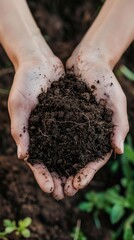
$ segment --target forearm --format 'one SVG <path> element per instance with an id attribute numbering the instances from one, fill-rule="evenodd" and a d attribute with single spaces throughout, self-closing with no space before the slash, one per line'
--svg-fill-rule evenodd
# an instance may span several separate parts
<path id="1" fill-rule="evenodd" d="M 52 53 L 50 49 L 45 41 L 41 35 L 40 31 L 35 22 L 32 16 L 25 0 L 19 0 L 19 2 L 15 0 L 0 0 L 0 41 L 2 44 L 10 59 L 16 67 L 22 61 L 26 58 L 28 60 L 31 54 L 35 54 L 39 52 L 43 53 L 47 55 Z"/>
<path id="2" fill-rule="evenodd" d="M 81 42 L 80 46 L 85 46 L 86 49 L 89 48 L 91 52 L 95 52 L 96 56 L 102 57 L 108 62 L 111 67 L 112 68 L 113 68 L 121 56 L 133 40 L 134 38 L 134 19 L 133 15 L 134 11 L 134 1 L 132 0 L 107 0 L 101 10 L 98 16 L 91 27 L 86 34 Z"/>

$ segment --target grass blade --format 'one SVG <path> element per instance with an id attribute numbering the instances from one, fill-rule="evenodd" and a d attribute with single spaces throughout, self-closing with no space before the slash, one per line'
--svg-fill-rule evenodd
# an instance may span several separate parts
<path id="1" fill-rule="evenodd" d="M 122 74 L 131 81 L 133 81 L 134 83 L 134 73 L 128 68 L 124 65 L 121 65 L 121 67 L 119 69 Z"/>

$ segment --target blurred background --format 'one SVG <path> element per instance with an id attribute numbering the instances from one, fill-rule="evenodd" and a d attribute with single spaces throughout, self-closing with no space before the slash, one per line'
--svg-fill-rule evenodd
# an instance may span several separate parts
<path id="1" fill-rule="evenodd" d="M 10 123 L 7 108 L 7 102 L 8 96 L 12 83 L 14 74 L 14 70 L 12 65 L 1 46 L 0 49 L 0 232 L 4 231 L 4 219 L 14 220 L 17 222 L 28 216 L 33 220 L 29 227 L 31 232 L 29 238 L 26 236 L 17 236 L 14 232 L 9 234 L 7 238 L 3 238 L 1 232 L 0 239 L 5 239 L 14 240 L 18 239 L 45 240 L 134 240 L 134 148 L 133 148 L 134 134 L 134 43 L 132 43 L 117 65 L 114 71 L 127 97 L 128 103 L 128 113 L 130 125 L 130 131 L 125 144 L 125 154 L 122 156 L 112 156 L 109 162 L 96 176 L 88 187 L 80 192 L 74 198 L 68 198 L 60 202 L 56 201 L 39 189 L 29 169 L 21 161 L 17 160 L 16 153 L 16 146 L 10 134 Z M 75 47 L 80 41 L 84 34 L 90 26 L 97 15 L 104 1 L 100 0 L 70 0 L 66 1 L 62 0 L 28 0 L 28 4 L 37 23 L 44 37 L 56 55 L 65 63 Z"/>

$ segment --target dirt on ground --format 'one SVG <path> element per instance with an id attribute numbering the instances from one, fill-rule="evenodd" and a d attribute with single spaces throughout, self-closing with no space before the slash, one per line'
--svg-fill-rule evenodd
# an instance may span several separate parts
<path id="1" fill-rule="evenodd" d="M 82 227 L 85 232 L 90 239 L 105 240 L 104 235 L 106 237 L 109 235 L 105 227 L 101 230 L 96 230 L 93 220 L 89 217 L 87 218 L 88 214 L 83 214 L 78 211 L 77 206 L 80 201 L 80 199 L 84 193 L 84 191 L 78 196 L 58 202 L 48 195 L 43 193 L 39 188 L 36 183 L 34 179 L 32 174 L 24 163 L 23 161 L 19 161 L 16 157 L 7 157 L 1 156 L 0 159 L 0 224 L 0 230 L 2 230 L 2 220 L 6 218 L 18 220 L 22 219 L 27 216 L 31 217 L 33 221 L 30 228 L 32 233 L 30 240 L 70 240 L 72 239 L 71 235 L 70 235 L 77 223 L 77 219 L 81 219 L 82 223 Z M 11 240 L 24 239 L 22 238 L 18 238 L 12 234 L 8 239 Z"/>
<path id="2" fill-rule="evenodd" d="M 30 170 L 25 166 L 23 161 L 18 160 L 16 156 L 16 146 L 10 134 L 10 122 L 7 110 L 7 104 L 8 94 L 13 80 L 14 72 L 13 68 L 2 48 L 0 48 L 0 88 L 6 90 L 0 93 L 0 232 L 3 228 L 2 220 L 6 218 L 18 220 L 28 216 L 32 218 L 33 222 L 31 226 L 32 234 L 30 238 L 32 240 L 71 240 L 72 238 L 70 234 L 76 225 L 78 219 L 80 219 L 82 224 L 81 228 L 88 240 L 111 240 L 109 233 L 111 227 L 107 217 L 103 213 L 101 217 L 101 229 L 97 229 L 92 215 L 87 213 L 81 213 L 76 206 L 84 199 L 84 194 L 92 189 L 96 190 L 103 190 L 109 187 L 115 180 L 111 176 L 107 165 L 97 174 L 95 178 L 87 188 L 78 193 L 75 197 L 66 199 L 60 202 L 55 201 L 52 197 L 42 192 L 37 185 Z M 56 55 L 65 62 L 86 31 L 89 27 L 97 14 L 101 6 L 103 1 L 99 0 L 80 0 L 74 1 L 70 0 L 66 1 L 60 0 L 37 0 L 28 0 L 28 3 L 35 18 L 41 30 L 43 35 Z M 128 102 L 128 111 L 130 126 L 130 131 L 134 138 L 134 84 L 122 77 L 118 77 L 122 87 L 127 96 Z M 118 66 L 123 63 L 134 70 L 134 45 L 132 44 L 121 60 Z M 12 235 L 8 240 L 17 240 L 17 237 Z"/>

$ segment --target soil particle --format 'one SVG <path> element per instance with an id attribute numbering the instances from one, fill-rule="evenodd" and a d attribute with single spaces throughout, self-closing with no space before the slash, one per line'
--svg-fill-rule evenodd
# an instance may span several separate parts
<path id="1" fill-rule="evenodd" d="M 40 189 L 36 187 L 35 181 L 31 173 L 25 165 L 15 157 L 9 158 L 4 157 L 0 157 L 0 206 L 2 206 L 0 209 L 0 231 L 4 230 L 3 229 L 3 219 L 7 218 L 13 220 L 15 219 L 17 221 L 24 218 L 28 216 L 32 218 L 32 223 L 30 227 L 32 233 L 30 239 L 33 240 L 51 240 L 71 240 L 70 232 L 71 232 L 76 223 L 77 216 L 78 212 L 76 209 L 73 210 L 72 203 L 68 200 L 61 203 L 59 203 L 47 195 L 44 194 Z M 23 237 L 18 237 L 14 234 L 7 237 L 10 240 L 23 240 Z M 70 213 L 71 215 L 73 211 L 73 220 L 72 218 L 70 223 Z"/>
<path id="2" fill-rule="evenodd" d="M 32 236 L 28 239 L 33 240 L 72 240 L 70 234 L 76 225 L 76 220 L 81 219 L 82 225 L 82 229 L 89 240 L 111 240 L 110 229 L 114 231 L 116 227 L 110 226 L 108 217 L 102 212 L 100 221 L 101 225 L 101 229 L 97 229 L 92 216 L 90 213 L 80 212 L 77 215 L 75 211 L 77 204 L 84 200 L 83 197 L 86 192 L 93 190 L 100 191 L 104 190 L 108 187 L 113 186 L 116 180 L 117 185 L 120 179 L 113 179 L 109 169 L 106 165 L 95 177 L 97 181 L 92 183 L 88 188 L 81 191 L 75 197 L 66 199 L 59 203 L 55 202 L 52 198 L 43 193 L 37 186 L 31 173 L 22 161 L 18 161 L 16 157 L 12 158 L 16 151 L 16 146 L 10 135 L 10 125 L 9 116 L 7 112 L 7 95 L 0 94 L 0 156 L 4 155 L 4 159 L 0 158 L 0 230 L 3 231 L 3 226 L 2 222 L 4 218 L 14 219 L 17 221 L 28 216 L 32 217 L 33 222 L 31 226 Z M 31 8 L 33 14 L 43 35 L 47 38 L 48 43 L 56 55 L 65 62 L 72 53 L 75 47 L 80 41 L 96 16 L 103 1 L 99 0 L 95 1 L 82 0 L 76 1 L 58 1 L 40 0 L 38 1 L 32 0 L 27 1 Z M 128 104 L 128 111 L 130 123 L 130 132 L 134 140 L 134 93 L 133 95 L 134 87 L 132 82 L 127 80 L 122 75 L 117 77 L 127 96 Z M 134 70 L 134 48 L 132 44 L 116 68 L 115 73 L 118 70 L 121 64 L 127 65 Z M 3 75 L 1 74 L 0 79 L 0 88 L 10 89 L 14 76 L 14 72 Z M 0 48 L 0 63 L 1 73 L 4 67 L 8 72 L 8 66 L 11 65 L 1 46 Z M 61 27 L 57 30 L 57 21 L 55 21 L 55 16 L 61 23 Z M 9 240 L 16 240 L 19 238 L 15 235 L 9 238 Z M 14 187 L 10 187 L 14 181 L 15 182 Z M 43 78 L 47 78 L 45 74 Z M 24 240 L 22 236 L 20 240 Z"/>
<path id="3" fill-rule="evenodd" d="M 26 131 L 26 127 L 24 125 L 23 129 L 23 133 L 27 132 Z"/>
<path id="4" fill-rule="evenodd" d="M 95 161 L 99 158 L 103 159 L 106 154 L 111 150 L 110 138 L 113 130 L 112 117 L 112 111 L 96 101 L 91 89 L 83 81 L 76 79 L 76 77 L 72 75 L 68 75 L 63 78 L 61 78 L 57 81 L 53 82 L 46 92 L 42 92 L 38 97 L 39 103 L 32 112 L 29 121 L 30 147 L 30 157 L 28 161 L 32 164 L 39 163 L 43 163 L 48 169 L 51 172 L 55 171 L 61 176 L 69 176 L 75 174 L 90 161 Z"/>

